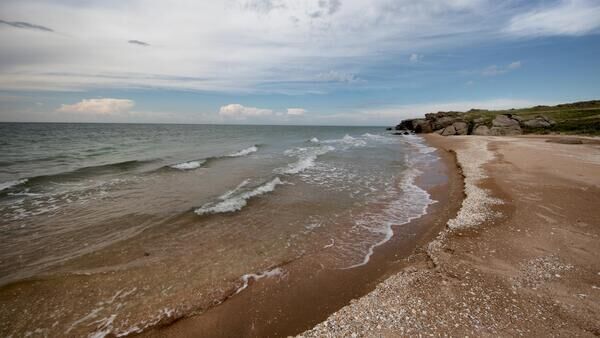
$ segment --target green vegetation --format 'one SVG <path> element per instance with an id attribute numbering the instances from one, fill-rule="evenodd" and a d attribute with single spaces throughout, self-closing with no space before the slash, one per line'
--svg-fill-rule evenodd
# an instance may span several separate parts
<path id="1" fill-rule="evenodd" d="M 600 135 L 600 100 L 562 104 L 555 106 L 537 106 L 529 108 L 491 111 L 487 110 L 473 109 L 461 115 L 467 122 L 473 123 L 476 119 L 480 119 L 477 122 L 489 125 L 496 115 L 501 114 L 508 114 L 520 116 L 524 122 L 538 116 L 543 115 L 555 121 L 557 124 L 549 128 L 543 128 L 539 129 L 531 128 L 523 128 L 524 133 L 554 133 L 569 134 L 592 135 Z"/>

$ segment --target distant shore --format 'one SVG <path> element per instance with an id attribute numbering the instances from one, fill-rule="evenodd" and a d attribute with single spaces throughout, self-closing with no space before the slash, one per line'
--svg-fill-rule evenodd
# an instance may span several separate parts
<path id="1" fill-rule="evenodd" d="M 595 142 L 563 142 L 560 136 L 508 137 L 478 137 L 466 136 L 444 137 L 432 134 L 424 137 L 441 152 L 454 151 L 465 178 L 465 199 L 460 210 L 435 239 L 414 255 L 405 260 L 408 264 L 405 269 L 384 281 L 371 293 L 352 302 L 309 331 L 303 333 L 301 337 L 378 336 L 421 335 L 482 336 L 596 336 L 600 334 L 600 260 L 597 255 L 600 251 L 600 146 Z"/>

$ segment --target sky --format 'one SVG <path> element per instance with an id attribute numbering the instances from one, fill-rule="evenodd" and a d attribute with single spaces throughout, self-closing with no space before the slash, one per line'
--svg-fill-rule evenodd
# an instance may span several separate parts
<path id="1" fill-rule="evenodd" d="M 402 119 L 442 110 L 497 109 L 600 99 L 600 0 L 549 0 L 533 1 L 511 0 L 205 0 L 191 1 L 129 0 L 1 0 L 0 5 L 0 121 L 19 122 L 97 122 L 340 125 L 395 125 Z"/>

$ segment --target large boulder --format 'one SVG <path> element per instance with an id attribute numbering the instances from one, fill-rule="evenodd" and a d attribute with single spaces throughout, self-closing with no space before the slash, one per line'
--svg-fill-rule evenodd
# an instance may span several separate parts
<path id="1" fill-rule="evenodd" d="M 556 122 L 542 115 L 540 115 L 532 119 L 522 122 L 522 126 L 529 128 L 549 128 L 556 124 Z"/>
<path id="2" fill-rule="evenodd" d="M 507 115 L 498 115 L 492 122 L 492 127 L 490 130 L 490 135 L 499 136 L 506 136 L 519 135 L 523 133 L 520 126 L 519 121 L 516 120 Z"/>
<path id="3" fill-rule="evenodd" d="M 468 124 L 465 122 L 460 121 L 458 122 L 454 122 L 452 126 L 454 127 L 456 135 L 467 135 L 468 133 Z"/>
<path id="4" fill-rule="evenodd" d="M 432 125 L 434 130 L 441 129 L 445 128 L 453 124 L 457 119 L 456 117 L 448 116 L 443 116 L 432 120 Z"/>
<path id="5" fill-rule="evenodd" d="M 442 136 L 448 136 L 455 135 L 456 133 L 456 129 L 452 125 L 443 129 Z"/>
<path id="6" fill-rule="evenodd" d="M 433 130 L 430 121 L 429 121 L 425 119 L 414 119 L 412 123 L 413 128 L 412 130 L 416 133 L 431 133 Z"/>
<path id="7" fill-rule="evenodd" d="M 490 129 L 485 125 L 476 125 L 473 130 L 472 134 L 475 135 L 486 136 L 490 135 Z"/>

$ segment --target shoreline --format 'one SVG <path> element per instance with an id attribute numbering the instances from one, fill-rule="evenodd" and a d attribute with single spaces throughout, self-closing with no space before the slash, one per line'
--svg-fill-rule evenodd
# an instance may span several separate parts
<path id="1" fill-rule="evenodd" d="M 419 168 L 424 171 L 417 177 L 415 184 L 428 192 L 435 202 L 429 205 L 426 214 L 405 224 L 394 227 L 394 235 L 388 242 L 376 247 L 368 263 L 351 269 L 325 269 L 319 266 L 318 257 L 298 260 L 287 264 L 283 275 L 273 278 L 254 279 L 243 291 L 202 313 L 149 329 L 138 335 L 148 337 L 171 336 L 197 336 L 198 332 L 211 337 L 245 336 L 245 337 L 264 336 L 275 337 L 299 334 L 319 323 L 354 299 L 369 293 L 380 283 L 409 264 L 409 260 L 418 252 L 423 255 L 422 248 L 436 236 L 446 223 L 457 211 L 462 200 L 462 178 L 458 172 L 453 153 L 438 150 L 439 158 L 431 168 Z"/>
<path id="2" fill-rule="evenodd" d="M 595 142 L 584 144 L 557 144 L 553 136 L 527 137 L 427 136 L 428 143 L 439 149 L 456 152 L 458 164 L 464 171 L 466 197 L 459 212 L 427 247 L 428 261 L 414 264 L 384 281 L 372 292 L 354 301 L 298 337 L 431 335 L 472 336 L 513 336 L 517 335 L 550 336 L 596 336 L 600 334 L 600 261 L 596 256 L 600 249 L 600 214 L 596 211 L 600 201 L 600 146 Z"/>

